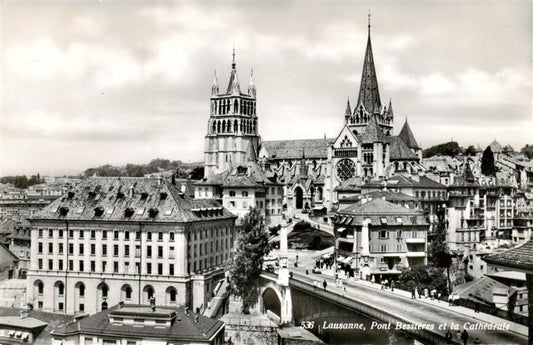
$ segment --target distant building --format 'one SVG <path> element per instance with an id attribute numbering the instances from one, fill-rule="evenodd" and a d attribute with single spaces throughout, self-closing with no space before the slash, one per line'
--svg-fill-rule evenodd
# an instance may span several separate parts
<path id="1" fill-rule="evenodd" d="M 111 308 L 59 327 L 51 332 L 53 340 L 51 345 L 60 345 L 64 344 L 75 345 L 91 344 L 114 345 L 139 345 L 148 344 L 169 345 L 173 344 L 194 345 L 206 344 L 213 345 L 220 345 L 224 343 L 224 336 L 225 326 L 223 322 L 190 312 L 182 307 L 177 308 L 143 305 L 120 304 Z"/>
<path id="2" fill-rule="evenodd" d="M 363 199 L 357 203 L 337 211 L 334 221 L 335 245 L 335 251 L 338 261 L 359 273 L 363 279 L 390 275 L 399 275 L 403 268 L 410 267 L 427 263 L 427 234 L 429 226 L 422 211 L 410 209 L 378 198 L 376 199 Z"/>
<path id="3" fill-rule="evenodd" d="M 27 270 L 29 269 L 31 256 L 31 225 L 27 220 L 23 219 L 19 221 L 15 220 L 7 220 L 3 223 L 2 236 L 0 239 L 0 243 L 2 243 L 9 248 L 10 251 L 18 257 L 19 261 L 18 267 L 19 267 L 18 277 L 25 277 Z"/>
<path id="4" fill-rule="evenodd" d="M 254 162 L 249 161 L 244 163 L 239 164 L 233 168 L 217 174 L 212 174 L 208 177 L 195 183 L 195 199 L 214 199 L 220 201 L 224 207 L 239 217 L 236 224 L 240 224 L 244 217 L 249 211 L 251 207 L 257 208 L 262 216 L 266 220 L 266 224 L 280 224 L 283 210 L 283 185 L 277 181 L 275 177 L 268 177 L 258 164 Z"/>
<path id="5" fill-rule="evenodd" d="M 19 273 L 19 258 L 4 245 L 0 243 L 0 281 L 4 280 L 9 279 L 17 278 Z"/>
<path id="6" fill-rule="evenodd" d="M 38 310 L 72 314 L 83 312 L 93 313 L 123 301 L 144 304 L 154 296 L 160 304 L 170 306 L 185 305 L 198 310 L 205 308 L 217 283 L 224 278 L 224 264 L 229 259 L 235 236 L 234 229 L 235 217 L 214 200 L 194 200 L 167 181 L 160 179 L 136 178 L 89 178 L 33 216 L 30 220 L 32 224 L 31 239 L 32 243 L 31 268 L 28 274 L 28 301 Z"/>

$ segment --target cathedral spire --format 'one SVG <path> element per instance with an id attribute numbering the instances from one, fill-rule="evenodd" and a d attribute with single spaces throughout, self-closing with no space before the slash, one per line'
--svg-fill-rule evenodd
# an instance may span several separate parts
<path id="1" fill-rule="evenodd" d="M 211 93 L 213 95 L 218 95 L 219 91 L 218 78 L 217 79 L 216 69 L 214 72 L 214 78 L 212 86 Z"/>
<path id="2" fill-rule="evenodd" d="M 372 49 L 370 31 L 371 26 L 370 23 L 370 14 L 369 12 L 368 27 L 368 37 L 361 80 L 357 106 L 358 107 L 362 104 L 369 113 L 379 113 L 381 109 L 381 103 L 373 56 Z"/>
<path id="3" fill-rule="evenodd" d="M 232 68 L 229 82 L 226 94 L 231 94 L 240 95 L 240 87 L 237 74 L 236 67 L 235 52 L 235 48 L 233 48 L 232 61 Z"/>
<path id="4" fill-rule="evenodd" d="M 254 82 L 253 73 L 253 67 L 251 70 L 250 83 L 248 89 L 248 94 L 253 97 L 255 98 L 256 96 L 256 87 Z"/>
<path id="5" fill-rule="evenodd" d="M 394 116 L 394 112 L 393 111 L 391 99 L 389 99 L 388 113 L 391 117 Z"/>
<path id="6" fill-rule="evenodd" d="M 347 118 L 351 116 L 352 114 L 351 106 L 350 103 L 349 98 L 348 96 L 345 112 L 345 117 Z"/>

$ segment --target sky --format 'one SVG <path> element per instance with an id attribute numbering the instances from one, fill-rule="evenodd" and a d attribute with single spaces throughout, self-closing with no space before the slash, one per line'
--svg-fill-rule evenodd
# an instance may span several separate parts
<path id="1" fill-rule="evenodd" d="M 367 35 L 367 14 L 371 12 L 371 33 L 374 58 L 382 103 L 392 100 L 396 135 L 407 118 L 420 146 L 425 148 L 454 139 L 462 146 L 479 145 L 483 148 L 495 139 L 518 149 L 533 142 L 532 2 L 522 2 L 281 2 L 179 2 L 101 1 L 11 2 L 3 0 L 1 4 L 1 46 L 0 176 L 19 174 L 59 175 L 80 173 L 88 168 L 106 164 L 146 163 L 155 158 L 189 161 L 202 161 L 210 104 L 210 92 L 215 69 L 222 89 L 226 87 L 231 69 L 232 49 L 236 49 L 236 61 L 241 88 L 246 91 L 252 67 L 257 91 L 257 109 L 262 140 L 298 139 L 336 137 L 342 128 L 347 98 L 354 105 L 357 99 Z"/>

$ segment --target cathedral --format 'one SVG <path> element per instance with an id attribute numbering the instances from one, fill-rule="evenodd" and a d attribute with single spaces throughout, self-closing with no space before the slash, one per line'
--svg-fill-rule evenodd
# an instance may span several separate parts
<path id="1" fill-rule="evenodd" d="M 394 135 L 393 126 L 395 117 L 391 99 L 386 106 L 381 100 L 373 54 L 369 23 L 366 50 L 357 100 L 352 108 L 349 98 L 339 122 L 343 121 L 338 135 L 334 138 L 294 140 L 261 141 L 258 131 L 258 119 L 256 107 L 257 92 L 252 73 L 247 94 L 241 91 L 238 79 L 234 51 L 230 78 L 227 89 L 221 93 L 216 75 L 211 89 L 211 112 L 208 124 L 208 132 L 205 138 L 205 177 L 197 186 L 217 183 L 218 195 L 222 196 L 227 188 L 235 188 L 235 184 L 228 186 L 224 181 L 227 176 L 245 174 L 247 170 L 254 171 L 254 176 L 248 176 L 260 185 L 265 183 L 283 187 L 283 199 L 274 209 L 289 212 L 316 209 L 335 210 L 338 206 L 338 191 L 360 191 L 360 186 L 372 180 L 387 178 L 393 175 L 412 174 L 424 170 L 420 163 L 422 151 L 406 119 L 399 135 Z M 232 209 L 231 205 L 223 202 L 224 206 Z"/>

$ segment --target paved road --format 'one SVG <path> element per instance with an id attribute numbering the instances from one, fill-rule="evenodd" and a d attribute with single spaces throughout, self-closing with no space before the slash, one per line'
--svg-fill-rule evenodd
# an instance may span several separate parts
<path id="1" fill-rule="evenodd" d="M 449 325 L 452 321 L 460 326 L 462 332 L 463 326 L 467 322 L 474 325 L 485 323 L 470 317 L 456 313 L 447 309 L 432 305 L 384 291 L 354 283 L 349 282 L 344 284 L 346 288 L 345 296 L 348 298 L 365 302 L 399 316 L 411 322 L 429 323 L 433 323 L 437 329 L 439 324 L 447 323 Z M 527 338 L 523 336 L 510 331 L 499 330 L 467 330 L 470 336 L 470 343 L 471 345 L 478 336 L 482 344 L 527 344 Z M 305 275 L 305 268 L 301 267 L 295 268 L 291 266 L 291 270 L 297 280 L 308 282 L 312 287 L 314 281 L 322 282 L 325 279 L 328 283 L 328 289 L 340 291 L 340 289 L 336 288 L 334 279 L 329 276 L 318 274 L 309 273 L 309 275 Z M 446 331 L 440 331 L 443 336 Z"/>

